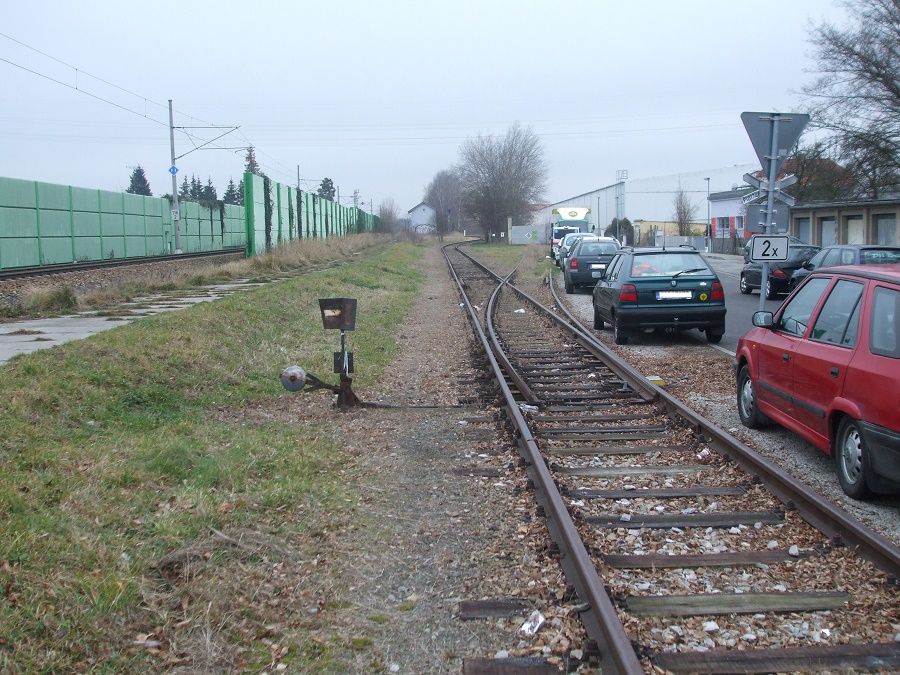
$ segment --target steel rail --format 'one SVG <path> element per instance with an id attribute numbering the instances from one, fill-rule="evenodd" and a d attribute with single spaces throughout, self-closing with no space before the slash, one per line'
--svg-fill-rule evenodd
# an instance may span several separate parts
<path id="1" fill-rule="evenodd" d="M 0 270 L 0 281 L 4 280 L 40 276 L 70 272 L 117 267 L 143 263 L 164 262 L 217 256 L 222 255 L 233 255 L 246 252 L 244 247 L 231 247 L 225 249 L 192 253 L 170 254 L 159 256 L 144 256 L 110 260 L 95 261 L 79 263 L 67 263 L 38 266 L 12 268 L 5 270 Z"/>
<path id="2" fill-rule="evenodd" d="M 670 413 L 683 419 L 697 432 L 701 433 L 713 448 L 731 458 L 749 474 L 756 477 L 790 510 L 794 510 L 810 525 L 824 534 L 834 543 L 856 547 L 860 555 L 896 578 L 900 578 L 900 548 L 864 525 L 798 480 L 786 474 L 780 466 L 769 460 L 717 425 L 691 409 L 667 391 L 647 382 L 656 392 L 656 398 Z M 598 342 L 560 300 L 551 275 L 550 291 L 555 303 L 566 317 L 571 329 L 592 342 Z M 619 356 L 604 347 L 613 359 L 620 360 Z M 523 291 L 511 286 L 516 292 L 526 295 Z M 635 371 L 637 377 L 645 378 Z"/>
<path id="3" fill-rule="evenodd" d="M 781 467 L 761 455 L 741 441 L 691 409 L 668 392 L 652 383 L 591 334 L 561 301 L 551 276 L 550 292 L 564 319 L 510 282 L 505 282 L 514 292 L 571 334 L 580 344 L 606 361 L 607 366 L 647 400 L 660 402 L 671 413 L 681 418 L 696 432 L 701 433 L 713 448 L 731 458 L 749 474 L 758 478 L 787 508 L 794 510 L 813 527 L 827 536 L 835 544 L 856 547 L 859 554 L 896 579 L 900 579 L 900 547 L 873 531 L 793 477 L 786 475 Z M 484 270 L 499 279 L 488 267 L 480 266 Z M 467 253 L 459 251 L 468 258 L 473 259 Z"/>
<path id="4" fill-rule="evenodd" d="M 584 347 L 590 352 L 602 360 L 607 361 L 607 365 L 619 378 L 628 383 L 635 392 L 647 401 L 652 402 L 657 400 L 664 391 L 647 381 L 644 376 L 605 345 L 597 340 L 570 314 L 566 313 L 569 321 L 564 320 L 551 310 L 509 281 L 505 281 L 519 296 L 546 317 L 550 319 L 569 333 Z M 501 281 L 501 277 L 463 251 L 458 251 L 485 272 Z M 557 301 L 564 313 L 566 309 Z"/>
<path id="5" fill-rule="evenodd" d="M 609 597 L 549 470 L 511 389 L 504 377 L 504 371 L 495 355 L 495 350 L 503 351 L 501 345 L 496 341 L 489 342 L 446 249 L 459 244 L 450 244 L 441 248 L 468 314 L 469 320 L 493 371 L 504 402 L 506 413 L 514 428 L 520 453 L 527 465 L 527 473 L 535 485 L 538 501 L 544 509 L 551 536 L 560 548 L 561 565 L 567 577 L 575 588 L 581 600 L 588 604 L 588 610 L 580 615 L 590 638 L 596 642 L 601 654 L 603 670 L 607 673 L 643 673 L 644 671 L 620 620 L 612 601 Z M 478 266 L 499 280 L 486 309 L 486 324 L 490 324 L 497 297 L 505 284 L 515 288 L 507 281 L 480 265 Z"/>

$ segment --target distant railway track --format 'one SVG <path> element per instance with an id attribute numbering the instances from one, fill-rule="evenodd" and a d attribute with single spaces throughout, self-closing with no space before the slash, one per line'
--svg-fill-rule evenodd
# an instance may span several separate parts
<path id="1" fill-rule="evenodd" d="M 550 286 L 561 314 L 549 309 L 472 258 L 454 245 L 443 248 L 473 329 L 484 350 L 503 407 L 560 556 L 561 565 L 584 606 L 582 620 L 599 653 L 604 673 L 669 672 L 714 673 L 843 670 L 895 670 L 900 667 L 900 550 L 661 389 L 653 385 L 599 341 L 567 311 Z"/>
<path id="2" fill-rule="evenodd" d="M 191 259 L 244 255 L 245 251 L 244 247 L 232 247 L 221 250 L 156 256 L 133 257 L 120 259 L 26 267 L 0 270 L 0 281 L 65 273 L 149 263 L 177 261 Z"/>

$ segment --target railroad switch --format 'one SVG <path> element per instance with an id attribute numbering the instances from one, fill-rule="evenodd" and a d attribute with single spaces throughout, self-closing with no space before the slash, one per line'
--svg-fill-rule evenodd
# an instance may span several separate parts
<path id="1" fill-rule="evenodd" d="M 337 394 L 336 406 L 341 409 L 367 405 L 358 398 L 352 390 L 353 353 L 348 351 L 346 332 L 355 329 L 357 302 L 356 298 L 327 298 L 318 300 L 324 329 L 340 329 L 341 352 L 334 352 L 334 372 L 340 375 L 339 385 L 333 385 L 325 382 L 296 365 L 287 367 L 281 374 L 281 382 L 288 391 L 300 391 L 307 387 L 312 390 L 319 389 L 327 389 Z"/>

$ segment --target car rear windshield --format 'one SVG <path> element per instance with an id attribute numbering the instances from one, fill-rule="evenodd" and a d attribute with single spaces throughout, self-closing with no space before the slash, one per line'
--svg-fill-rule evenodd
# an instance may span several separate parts
<path id="1" fill-rule="evenodd" d="M 819 247 L 809 246 L 789 246 L 789 260 L 794 260 L 792 261 L 807 259 L 811 258 L 815 253 L 819 251 Z"/>
<path id="2" fill-rule="evenodd" d="M 659 253 L 651 254 L 635 255 L 632 262 L 631 277 L 663 276 L 668 277 L 678 274 L 680 276 L 689 276 L 699 274 L 713 274 L 700 254 L 692 253 Z"/>
<path id="3" fill-rule="evenodd" d="M 860 252 L 860 262 L 863 264 L 871 264 L 894 263 L 900 262 L 900 249 L 862 249 Z"/>
<path id="4" fill-rule="evenodd" d="M 587 256 L 596 255 L 603 255 L 614 254 L 619 250 L 615 243 L 611 242 L 592 242 L 588 241 L 581 244 L 578 254 Z"/>
<path id="5" fill-rule="evenodd" d="M 561 239 L 568 234 L 573 233 L 580 231 L 576 228 L 568 227 L 563 227 L 554 229 L 553 238 L 556 239 Z"/>

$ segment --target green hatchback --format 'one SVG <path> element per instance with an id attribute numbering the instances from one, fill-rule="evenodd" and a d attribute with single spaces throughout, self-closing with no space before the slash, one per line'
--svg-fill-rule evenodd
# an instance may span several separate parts
<path id="1" fill-rule="evenodd" d="M 595 329 L 602 329 L 606 323 L 611 323 L 616 344 L 626 344 L 633 333 L 649 329 L 661 329 L 669 332 L 690 329 L 698 329 L 704 332 L 709 342 L 718 344 L 724 335 L 726 312 L 724 290 L 717 276 L 704 259 L 695 249 L 683 247 L 664 249 L 657 248 L 637 249 L 624 246 L 612 260 L 594 288 L 593 295 L 593 324 Z"/>

